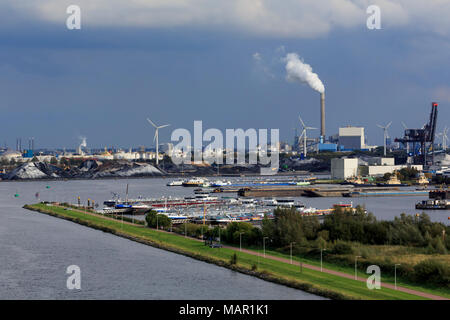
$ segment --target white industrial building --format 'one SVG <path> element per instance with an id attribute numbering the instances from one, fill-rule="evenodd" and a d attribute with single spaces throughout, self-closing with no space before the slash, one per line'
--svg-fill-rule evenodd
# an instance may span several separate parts
<path id="1" fill-rule="evenodd" d="M 331 160 L 331 179 L 346 179 L 360 175 L 377 176 L 382 176 L 387 173 L 391 173 L 406 168 L 413 168 L 420 172 L 424 169 L 422 165 L 395 165 L 394 158 L 386 158 L 379 157 L 375 158 L 371 158 L 366 161 L 362 161 L 356 158 L 352 159 L 348 158 L 336 158 Z"/>
<path id="2" fill-rule="evenodd" d="M 422 165 L 369 165 L 368 168 L 368 175 L 371 176 L 382 176 L 387 173 L 392 173 L 396 171 L 400 170 L 404 168 L 413 168 L 420 172 L 420 171 L 424 170 Z"/>
<path id="3" fill-rule="evenodd" d="M 348 178 L 357 176 L 358 172 L 358 159 L 354 158 L 350 159 L 350 158 L 335 158 L 331 160 L 331 178 L 334 179 L 346 179 Z"/>
<path id="4" fill-rule="evenodd" d="M 339 128 L 339 135 L 338 140 L 340 145 L 342 149 L 349 150 L 358 150 L 367 148 L 365 144 L 364 127 L 360 127 L 346 126 L 348 127 Z"/>
<path id="5" fill-rule="evenodd" d="M 374 157 L 367 159 L 368 164 L 372 166 L 394 166 L 395 164 L 395 159 L 393 158 L 375 157 Z"/>

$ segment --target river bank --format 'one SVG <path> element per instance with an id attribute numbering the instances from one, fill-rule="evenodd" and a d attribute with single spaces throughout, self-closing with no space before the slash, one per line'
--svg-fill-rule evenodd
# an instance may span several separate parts
<path id="1" fill-rule="evenodd" d="M 419 299 L 424 298 L 413 294 L 387 288 L 380 290 L 368 290 L 365 283 L 306 268 L 299 269 L 298 265 L 288 264 L 270 259 L 264 259 L 258 255 L 241 252 L 231 248 L 212 249 L 195 239 L 176 235 L 118 221 L 106 220 L 101 215 L 89 214 L 42 204 L 25 206 L 28 209 L 51 215 L 107 232 L 135 241 L 159 248 L 188 256 L 193 258 L 224 267 L 266 280 L 299 289 L 333 299 Z M 232 264 L 231 259 L 235 253 L 237 257 L 237 264 Z"/>

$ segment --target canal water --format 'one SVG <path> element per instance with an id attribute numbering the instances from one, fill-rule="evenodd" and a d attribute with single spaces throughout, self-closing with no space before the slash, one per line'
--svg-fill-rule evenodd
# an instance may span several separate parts
<path id="1" fill-rule="evenodd" d="M 193 188 L 165 186 L 172 179 L 150 178 L 140 179 L 4 182 L 0 182 L 0 299 L 318 299 L 322 298 L 301 291 L 278 285 L 179 255 L 147 246 L 56 218 L 22 209 L 23 204 L 41 201 L 62 201 L 74 203 L 79 195 L 85 204 L 87 197 L 101 205 L 105 199 L 111 199 L 113 191 L 124 197 L 127 184 L 129 184 L 129 198 L 193 195 Z M 403 212 L 410 214 L 422 212 L 414 209 L 415 202 L 427 197 L 330 198 L 297 198 L 308 206 L 324 209 L 341 202 L 363 205 L 379 219 L 391 219 Z M 78 265 L 81 270 L 81 290 L 67 290 L 66 285 L 68 265 Z M 438 221 L 448 224 L 450 211 L 427 211 L 433 221 Z"/>
<path id="2" fill-rule="evenodd" d="M 154 248 L 67 221 L 22 209 L 23 204 L 36 202 L 36 192 L 41 200 L 54 200 L 75 202 L 78 195 L 83 199 L 89 197 L 99 203 L 111 196 L 111 192 L 119 192 L 124 194 L 127 180 L 79 180 L 81 181 L 29 182 L 0 182 L 0 299 L 233 299 L 323 299 L 302 291 L 271 283 L 226 269 L 162 250 Z M 162 196 L 169 192 L 173 194 L 191 194 L 192 190 L 172 189 L 165 187 L 165 179 L 133 179 L 128 182 L 130 186 L 130 196 L 144 195 L 151 196 Z M 69 290 L 66 286 L 67 277 L 66 270 L 69 265 L 78 265 L 81 271 L 81 290 Z"/>

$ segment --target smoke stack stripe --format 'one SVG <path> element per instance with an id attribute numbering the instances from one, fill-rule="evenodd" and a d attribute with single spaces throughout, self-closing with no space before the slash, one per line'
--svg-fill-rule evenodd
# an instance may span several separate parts
<path id="1" fill-rule="evenodd" d="M 323 91 L 320 95 L 321 113 L 321 135 L 325 140 L 325 94 Z"/>

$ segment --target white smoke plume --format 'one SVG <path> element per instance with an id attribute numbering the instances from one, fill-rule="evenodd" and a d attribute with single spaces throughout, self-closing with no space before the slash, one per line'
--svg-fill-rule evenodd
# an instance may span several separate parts
<path id="1" fill-rule="evenodd" d="M 296 53 L 288 53 L 284 59 L 283 59 L 286 63 L 285 69 L 287 73 L 286 77 L 287 81 L 294 82 L 299 82 L 308 84 L 311 88 L 320 93 L 324 93 L 325 89 L 324 85 L 317 74 L 312 71 L 312 67 L 310 65 L 303 62 Z"/>
<path id="2" fill-rule="evenodd" d="M 80 135 L 79 139 L 81 140 L 81 145 L 80 143 L 79 148 L 84 147 L 84 148 L 87 147 L 87 138 L 85 137 L 81 137 Z"/>

